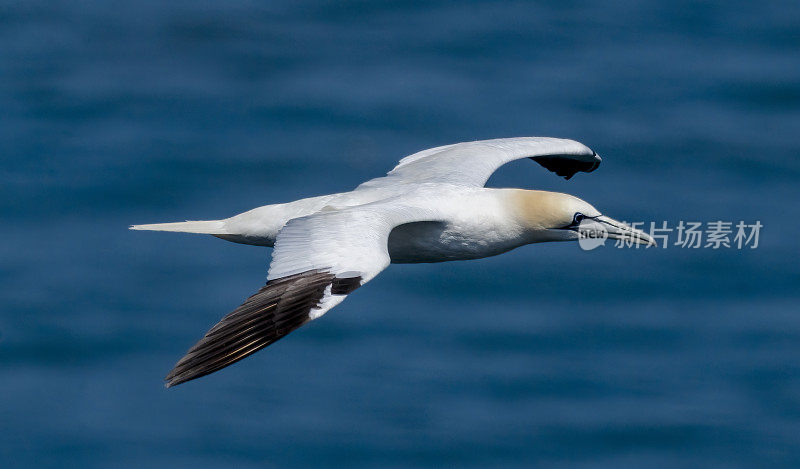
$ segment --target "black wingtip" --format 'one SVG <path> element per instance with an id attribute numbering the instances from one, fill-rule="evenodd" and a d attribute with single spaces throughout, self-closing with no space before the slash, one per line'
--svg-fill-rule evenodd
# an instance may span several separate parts
<path id="1" fill-rule="evenodd" d="M 164 385 L 166 389 L 179 385 L 187 380 L 182 380 L 176 379 L 175 372 L 176 374 L 176 368 L 174 368 L 164 377 Z"/>
<path id="2" fill-rule="evenodd" d="M 567 180 L 571 179 L 577 172 L 583 172 L 588 173 L 594 171 L 599 165 L 601 160 L 597 154 L 593 152 L 592 157 L 593 161 L 584 161 L 570 158 L 563 155 L 543 155 L 529 158 L 535 161 L 548 170 L 555 173 Z"/>
<path id="3" fill-rule="evenodd" d="M 335 290 L 334 294 L 345 294 L 360 286 L 360 277 L 338 279 L 327 270 L 311 270 L 279 279 L 271 280 L 258 292 L 250 297 L 238 308 L 224 317 L 180 359 L 164 379 L 166 389 L 218 371 L 268 346 L 309 321 L 309 313 L 322 299 L 328 286 Z"/>
<path id="4" fill-rule="evenodd" d="M 173 378 L 171 379 L 168 377 L 164 378 L 164 387 L 167 389 L 172 388 L 179 385 L 196 378 L 201 376 L 197 376 L 193 377 L 190 377 L 182 379 L 177 379 Z"/>

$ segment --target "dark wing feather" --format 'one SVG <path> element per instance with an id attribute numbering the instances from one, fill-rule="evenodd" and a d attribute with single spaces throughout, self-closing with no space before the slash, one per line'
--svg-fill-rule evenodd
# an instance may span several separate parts
<path id="1" fill-rule="evenodd" d="M 273 343 L 309 321 L 309 313 L 324 297 L 326 288 L 331 284 L 336 293 L 343 294 L 355 286 L 341 284 L 342 279 L 336 279 L 334 275 L 325 271 L 313 270 L 302 273 L 270 281 L 235 310 L 227 315 L 190 349 L 165 378 L 166 386 L 169 387 L 212 373 L 236 362 Z"/>
<path id="2" fill-rule="evenodd" d="M 584 172 L 588 173 L 594 171 L 599 166 L 601 159 L 596 153 L 592 152 L 592 160 L 588 161 L 563 155 L 547 155 L 532 157 L 530 158 L 538 163 L 545 168 L 568 180 L 578 172 Z"/>

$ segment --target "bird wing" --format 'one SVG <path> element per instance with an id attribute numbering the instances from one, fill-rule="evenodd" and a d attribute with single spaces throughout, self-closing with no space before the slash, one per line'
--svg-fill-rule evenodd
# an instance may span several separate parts
<path id="1" fill-rule="evenodd" d="M 544 137 L 519 137 L 458 143 L 425 150 L 403 158 L 396 167 L 385 176 L 368 181 L 360 185 L 357 189 L 380 187 L 401 184 L 414 184 L 431 182 L 483 187 L 488 179 L 500 166 L 517 159 L 529 158 L 568 180 L 577 172 L 591 172 L 599 166 L 601 159 L 597 154 L 583 144 L 572 140 Z"/>
<path id="2" fill-rule="evenodd" d="M 395 226 L 416 221 L 435 221 L 436 215 L 424 209 L 403 206 L 391 201 L 383 201 L 342 210 L 323 212 L 289 221 L 278 234 L 265 286 L 226 316 L 192 347 L 165 378 L 167 387 L 175 385 L 212 373 L 246 357 L 273 343 L 309 321 L 319 317 L 342 301 L 351 292 L 373 278 L 389 265 L 388 235 Z"/>

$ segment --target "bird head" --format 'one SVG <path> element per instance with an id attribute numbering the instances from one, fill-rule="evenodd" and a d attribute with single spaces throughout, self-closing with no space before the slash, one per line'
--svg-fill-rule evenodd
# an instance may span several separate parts
<path id="1" fill-rule="evenodd" d="M 655 244 L 651 237 L 642 231 L 604 215 L 589 203 L 569 194 L 545 191 L 515 190 L 512 195 L 514 208 L 521 223 L 529 233 L 531 242 L 565 241 L 585 239 L 623 239 L 638 244 Z"/>

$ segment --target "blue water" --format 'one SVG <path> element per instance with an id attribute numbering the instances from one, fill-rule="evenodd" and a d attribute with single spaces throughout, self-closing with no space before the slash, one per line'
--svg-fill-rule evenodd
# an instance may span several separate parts
<path id="1" fill-rule="evenodd" d="M 794 1 L 638 2 L 607 1 L 491 2 L 346 2 L 160 1 L 106 2 L 0 2 L 0 467 L 283 467 L 292 466 L 417 467 L 797 467 L 800 463 L 800 209 L 800 4 Z M 758 249 L 580 250 L 575 243 L 529 246 L 492 259 L 445 264 L 393 266 L 335 310 L 264 351 L 216 374 L 167 390 L 160 380 L 196 338 L 265 282 L 269 250 L 198 236 L 127 231 L 128 224 L 225 217 L 262 204 L 345 190 L 389 170 L 400 157 L 426 147 L 466 140 L 523 135 L 547 135 L 580 139 L 604 157 L 600 170 L 565 182 L 526 160 L 509 164 L 489 184 L 566 191 L 580 196 L 615 218 L 631 221 L 762 221 Z"/>

